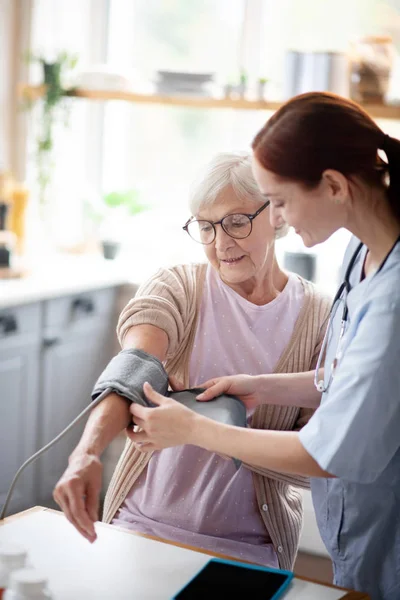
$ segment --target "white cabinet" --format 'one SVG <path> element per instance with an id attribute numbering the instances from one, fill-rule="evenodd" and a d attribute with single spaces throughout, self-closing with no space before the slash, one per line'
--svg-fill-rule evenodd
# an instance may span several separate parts
<path id="1" fill-rule="evenodd" d="M 4 504 L 8 488 L 15 473 L 19 467 L 36 449 L 37 429 L 41 336 L 41 307 L 39 303 L 0 311 L 0 505 Z M 33 468 L 28 468 L 21 477 L 15 490 L 12 502 L 9 507 L 9 513 L 23 510 L 33 505 L 36 498 L 36 481 Z"/>
<path id="2" fill-rule="evenodd" d="M 37 303 L 0 310 L 0 506 L 4 503 L 6 492 L 15 473 L 23 461 L 61 432 L 90 402 L 90 394 L 95 381 L 115 351 L 115 339 L 117 286 L 53 299 Z M 54 485 L 66 467 L 69 455 L 81 435 L 86 418 L 71 432 L 26 469 L 16 486 L 8 514 L 39 504 L 53 507 L 52 492 Z"/>

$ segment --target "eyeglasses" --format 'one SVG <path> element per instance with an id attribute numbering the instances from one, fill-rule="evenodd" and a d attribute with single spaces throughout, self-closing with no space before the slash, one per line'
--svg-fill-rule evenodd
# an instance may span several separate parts
<path id="1" fill-rule="evenodd" d="M 250 236 L 252 229 L 252 222 L 263 210 L 269 206 L 270 202 L 268 199 L 254 214 L 244 214 L 240 213 L 227 215 L 220 220 L 215 222 L 204 220 L 198 220 L 191 217 L 186 223 L 183 228 L 193 240 L 204 245 L 212 244 L 216 237 L 216 225 L 220 225 L 227 235 L 235 239 L 244 239 Z"/>

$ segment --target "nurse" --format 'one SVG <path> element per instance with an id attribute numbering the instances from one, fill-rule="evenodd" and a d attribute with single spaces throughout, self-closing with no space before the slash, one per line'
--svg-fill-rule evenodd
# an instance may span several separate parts
<path id="1" fill-rule="evenodd" d="M 326 355 L 324 367 L 305 374 L 221 377 L 205 383 L 207 390 L 199 400 L 208 400 L 223 392 L 239 395 L 248 407 L 266 403 L 320 406 L 301 432 L 266 431 L 235 428 L 211 421 L 154 392 L 147 383 L 144 388 L 148 398 L 159 406 L 154 409 L 131 405 L 133 419 L 143 430 L 128 434 L 144 451 L 184 444 L 191 444 L 273 470 L 310 476 L 315 509 L 321 535 L 332 558 L 336 585 L 367 592 L 373 600 L 400 600 L 400 141 L 386 135 L 360 107 L 349 100 L 326 93 L 310 93 L 293 98 L 274 114 L 253 140 L 254 174 L 261 191 L 271 203 L 270 218 L 273 228 L 285 221 L 294 227 L 307 247 L 322 243 L 340 228 L 347 228 L 353 235 L 344 259 L 341 286 L 333 305 L 325 343 L 320 353 Z"/>

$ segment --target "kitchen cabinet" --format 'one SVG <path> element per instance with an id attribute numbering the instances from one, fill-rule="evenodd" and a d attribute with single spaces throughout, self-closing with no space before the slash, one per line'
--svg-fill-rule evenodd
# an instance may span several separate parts
<path id="1" fill-rule="evenodd" d="M 0 310 L 0 504 L 3 505 L 8 488 L 15 473 L 21 464 L 35 451 L 37 441 L 38 405 L 41 341 L 41 307 L 39 302 L 31 305 Z M 22 510 L 34 504 L 36 496 L 36 481 L 32 467 L 23 473 L 14 493 L 10 511 L 14 512 Z"/>
<path id="2" fill-rule="evenodd" d="M 115 295 L 113 289 L 106 289 L 95 293 L 88 293 L 77 298 L 73 296 L 46 302 L 42 360 L 42 385 L 40 402 L 42 418 L 39 428 L 40 434 L 40 446 L 47 444 L 88 405 L 91 391 L 95 381 L 111 357 L 114 339 L 115 321 L 113 314 Z M 80 438 L 86 419 L 77 425 L 47 453 L 41 459 L 39 465 L 39 504 L 47 506 L 53 506 L 51 494 L 55 484 L 67 466 L 66 460 Z"/>
<path id="3" fill-rule="evenodd" d="M 4 503 L 7 490 L 17 469 L 29 456 L 52 439 L 72 421 L 90 403 L 90 393 L 96 379 L 116 350 L 115 329 L 117 316 L 116 305 L 118 286 L 96 290 L 92 290 L 19 306 L 0 308 L 0 505 Z M 38 503 L 53 507 L 52 490 L 54 485 L 66 466 L 68 457 L 79 438 L 85 423 L 85 419 L 34 463 L 28 466 L 16 486 L 8 514 L 25 509 Z"/>

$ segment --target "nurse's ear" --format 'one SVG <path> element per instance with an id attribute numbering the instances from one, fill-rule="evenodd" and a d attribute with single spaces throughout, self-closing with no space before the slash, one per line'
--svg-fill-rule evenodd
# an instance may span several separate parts
<path id="1" fill-rule="evenodd" d="M 344 205 L 350 197 L 349 181 L 341 172 L 331 169 L 326 169 L 322 175 L 322 181 L 325 189 L 325 193 L 330 200 L 335 204 L 340 205 Z"/>

